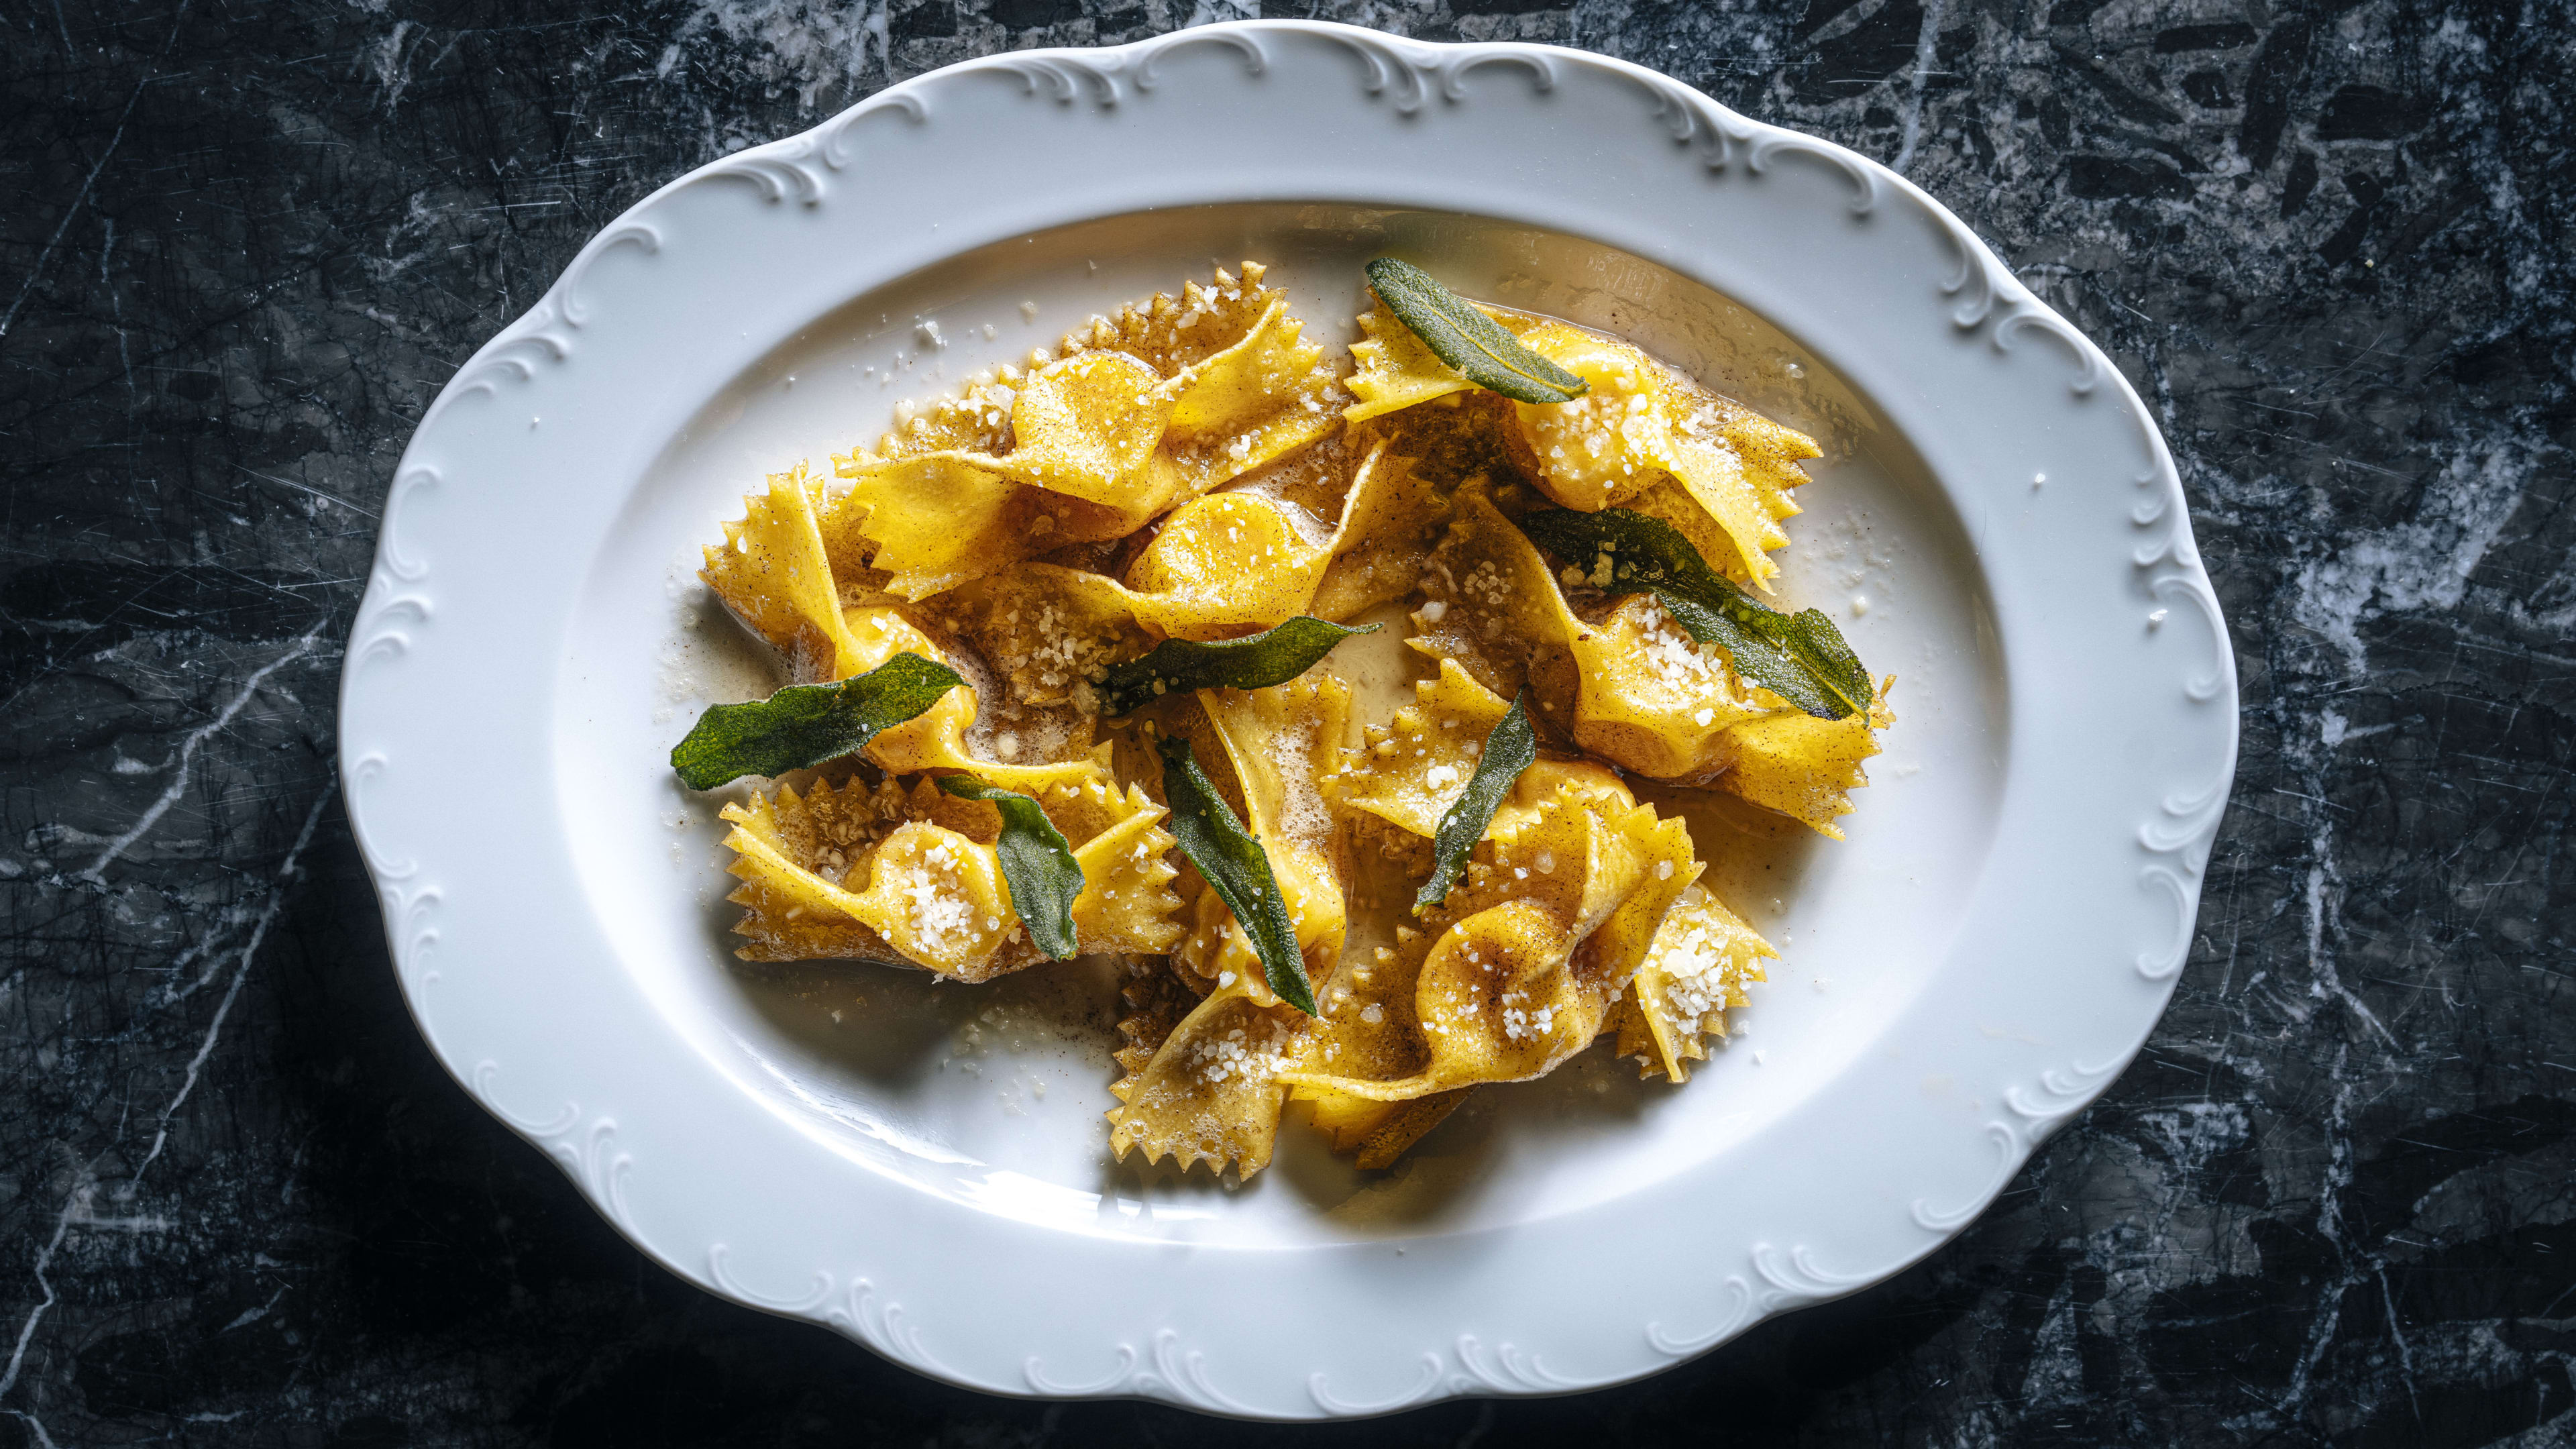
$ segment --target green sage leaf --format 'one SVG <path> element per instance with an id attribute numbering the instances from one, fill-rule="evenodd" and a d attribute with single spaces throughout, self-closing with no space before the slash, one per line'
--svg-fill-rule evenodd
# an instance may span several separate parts
<path id="1" fill-rule="evenodd" d="M 1413 913 L 1417 916 L 1439 904 L 1451 890 L 1500 803 L 1537 756 L 1534 734 L 1525 706 L 1525 689 L 1486 739 L 1466 789 L 1442 816 L 1434 837 L 1434 870 L 1413 901 Z"/>
<path id="2" fill-rule="evenodd" d="M 689 789 L 706 790 L 747 775 L 773 777 L 858 752 L 879 732 L 920 716 L 963 679 L 949 668 L 911 653 L 900 653 L 865 674 L 834 683 L 786 687 L 764 701 L 711 706 L 671 753 L 671 765 Z"/>
<path id="3" fill-rule="evenodd" d="M 1377 296 L 1441 361 L 1480 386 L 1527 404 L 1564 403 L 1589 391 L 1587 381 L 1527 347 L 1477 307 L 1449 291 L 1423 269 L 1398 259 L 1382 257 L 1366 263 L 1366 273 Z"/>
<path id="4" fill-rule="evenodd" d="M 1666 523 L 1626 509 L 1595 511 L 1547 510 L 1524 516 L 1519 525 L 1533 541 L 1570 562 L 1600 588 L 1624 584 L 1654 592 L 1693 639 L 1726 649 L 1738 673 L 1813 716 L 1836 721 L 1866 709 L 1874 694 L 1871 678 L 1828 615 L 1812 608 L 1791 615 L 1764 606 L 1708 564 L 1683 535 Z"/>
<path id="5" fill-rule="evenodd" d="M 1164 762 L 1163 782 L 1171 816 L 1166 824 L 1182 851 L 1241 923 L 1263 965 L 1266 980 L 1278 997 L 1310 1016 L 1316 1009 L 1292 921 L 1266 854 L 1198 766 L 1188 740 L 1167 736 L 1157 743 Z"/>
<path id="6" fill-rule="evenodd" d="M 1297 678 L 1345 638 L 1378 630 L 1375 624 L 1352 628 L 1302 614 L 1258 634 L 1222 641 L 1167 640 L 1139 658 L 1111 667 L 1098 682 L 1104 716 L 1123 716 L 1168 692 L 1215 688 L 1253 689 L 1272 686 Z"/>
<path id="7" fill-rule="evenodd" d="M 1073 905 L 1083 889 L 1085 877 L 1065 838 L 1033 797 L 1001 789 L 966 774 L 937 776 L 938 787 L 949 795 L 996 805 L 1003 826 L 996 845 L 1000 866 L 1013 906 L 1037 946 L 1053 959 L 1068 959 L 1077 953 Z"/>

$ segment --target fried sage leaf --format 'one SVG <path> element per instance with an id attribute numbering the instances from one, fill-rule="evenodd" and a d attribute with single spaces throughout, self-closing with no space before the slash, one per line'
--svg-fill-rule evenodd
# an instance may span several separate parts
<path id="1" fill-rule="evenodd" d="M 1532 350 L 1472 304 L 1449 291 L 1423 269 L 1398 259 L 1381 257 L 1366 263 L 1366 273 L 1377 296 L 1441 361 L 1480 386 L 1529 405 L 1564 403 L 1589 391 L 1586 380 Z"/>
<path id="2" fill-rule="evenodd" d="M 1663 522 L 1623 508 L 1598 511 L 1546 510 L 1523 517 L 1519 525 L 1534 542 L 1572 563 L 1597 587 L 1614 590 L 1622 584 L 1654 592 L 1677 621 L 1699 642 L 1727 649 L 1737 673 L 1816 717 L 1838 721 L 1866 708 L 1873 696 L 1872 680 L 1830 618 L 1813 607 L 1793 615 L 1767 608 L 1711 567 L 1681 533 Z"/>
<path id="3" fill-rule="evenodd" d="M 1255 635 L 1220 641 L 1167 640 L 1139 658 L 1111 667 L 1098 682 L 1104 716 L 1123 716 L 1167 692 L 1215 688 L 1255 689 L 1281 684 L 1300 676 L 1344 638 L 1378 630 L 1378 625 L 1347 627 L 1302 614 Z"/>
<path id="4" fill-rule="evenodd" d="M 912 653 L 899 653 L 867 673 L 834 683 L 784 687 L 765 701 L 711 706 L 671 753 L 671 765 L 688 788 L 704 791 L 747 775 L 773 777 L 858 752 L 879 732 L 916 718 L 964 680 L 951 669 Z"/>
<path id="5" fill-rule="evenodd" d="M 1247 830 L 1197 764 L 1187 740 L 1165 736 L 1157 745 L 1164 761 L 1163 783 L 1171 814 L 1167 826 L 1185 856 L 1232 911 L 1261 959 L 1268 984 L 1280 998 L 1310 1016 L 1316 1011 L 1292 919 L 1263 847 Z"/>
<path id="6" fill-rule="evenodd" d="M 1415 898 L 1412 910 L 1416 916 L 1441 903 L 1454 885 L 1476 843 L 1482 838 L 1497 808 L 1523 772 L 1535 761 L 1537 754 L 1533 730 L 1525 706 L 1525 689 L 1485 740 L 1476 767 L 1463 793 L 1442 816 L 1434 837 L 1434 870 Z"/>
<path id="7" fill-rule="evenodd" d="M 993 804 L 1000 812 L 1002 826 L 996 849 L 1011 902 L 1035 944 L 1052 959 L 1068 959 L 1077 953 L 1073 906 L 1086 881 L 1066 839 L 1032 797 L 1001 789 L 968 775 L 946 775 L 936 778 L 940 789 L 951 796 Z"/>

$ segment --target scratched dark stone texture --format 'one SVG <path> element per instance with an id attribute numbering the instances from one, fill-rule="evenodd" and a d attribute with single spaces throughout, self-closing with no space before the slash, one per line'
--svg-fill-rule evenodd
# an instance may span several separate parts
<path id="1" fill-rule="evenodd" d="M 400 1005 L 332 769 L 334 685 L 392 465 L 425 404 L 474 346 L 535 299 L 586 236 L 663 180 L 737 146 L 794 131 L 896 77 L 1001 48 L 1133 38 L 1195 18 L 1166 0 L 716 0 L 597 9 L 441 0 L 94 6 L 10 0 L 0 12 L 0 1068 L 0 1446 L 150 1442 L 259 1445 L 1287 1442 L 1301 1431 L 1218 1425 L 1155 1406 L 994 1401 L 920 1381 L 827 1334 L 721 1304 L 640 1261 L 541 1158 L 474 1107 L 431 1060 Z M 1325 4 L 1314 12 L 1420 36 L 1557 40 L 1656 64 L 1751 114 L 1817 130 L 1898 166 L 1953 207 L 2121 362 L 2168 429 L 2244 675 L 2244 758 L 2178 997 L 2142 1060 L 2026 1169 L 1991 1214 L 1919 1269 L 1638 1386 L 1558 1402 L 1448 1405 L 1343 1431 L 1366 1444 L 1560 1443 L 1572 1435 L 1741 1443 L 2534 1445 L 2576 1442 L 2576 974 L 2564 848 L 2575 723 L 2569 144 L 2576 19 L 2562 6 L 2387 0 L 1758 0 L 1729 4 Z"/>

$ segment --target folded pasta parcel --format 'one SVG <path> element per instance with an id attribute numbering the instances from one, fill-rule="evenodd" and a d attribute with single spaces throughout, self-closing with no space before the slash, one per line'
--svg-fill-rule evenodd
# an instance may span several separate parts
<path id="1" fill-rule="evenodd" d="M 748 961 L 840 960 L 921 971 L 963 986 L 1105 958 L 1120 993 L 1118 1079 L 1103 1084 L 1105 1150 L 1137 1163 L 1250 1177 L 1272 1162 L 1281 1132 L 1311 1129 L 1366 1170 L 1391 1167 L 1459 1109 L 1509 1115 L 1535 1100 L 1528 1083 L 1599 1047 L 1675 1089 L 1724 1042 L 1776 956 L 1690 834 L 1701 791 L 1839 838 L 1892 713 L 1887 691 L 1822 612 L 1796 608 L 1779 562 L 1817 444 L 1612 335 L 1457 294 L 1412 260 L 1381 257 L 1365 270 L 1369 305 L 1346 349 L 1316 335 L 1256 262 L 1124 307 L 943 397 L 911 400 L 877 443 L 769 478 L 704 553 L 706 587 L 779 662 L 774 694 L 709 710 L 672 752 L 684 788 L 725 789 L 738 955 Z"/>

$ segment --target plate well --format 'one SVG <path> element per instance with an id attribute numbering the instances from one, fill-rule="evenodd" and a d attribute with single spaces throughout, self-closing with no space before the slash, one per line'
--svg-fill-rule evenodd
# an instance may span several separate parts
<path id="1" fill-rule="evenodd" d="M 1524 1223 L 1612 1199 L 1722 1156 L 1869 1052 L 1949 952 L 1994 838 L 2008 752 L 2006 678 L 1988 590 L 1951 497 L 1866 397 L 1757 311 L 1660 266 L 1582 238 L 1474 216 L 1316 204 L 1230 204 L 1107 217 L 977 249 L 853 299 L 808 324 L 681 419 L 585 570 L 554 691 L 554 778 L 590 909 L 654 1009 L 737 1088 L 843 1156 L 928 1193 L 1067 1233 L 1298 1247 Z M 976 988 L 870 963 L 745 964 L 734 961 L 718 806 L 747 785 L 693 797 L 669 773 L 667 752 L 707 704 L 762 696 L 784 676 L 694 580 L 699 554 L 767 474 L 875 439 L 903 400 L 925 401 L 1121 306 L 1250 258 L 1267 264 L 1315 341 L 1346 346 L 1365 302 L 1360 263 L 1389 252 L 1429 264 L 1461 292 L 1614 333 L 1823 443 L 1778 583 L 1783 606 L 1827 608 L 1875 673 L 1896 675 L 1895 717 L 1840 844 L 1715 796 L 1688 814 L 1713 886 L 1782 952 L 1730 1040 L 1682 1086 L 1642 1080 L 1603 1043 L 1539 1082 L 1487 1088 L 1388 1173 L 1360 1173 L 1329 1154 L 1292 1105 L 1273 1167 L 1244 1184 L 1112 1162 L 1105 1144 L 1116 989 L 1105 964 L 1040 968 Z"/>

